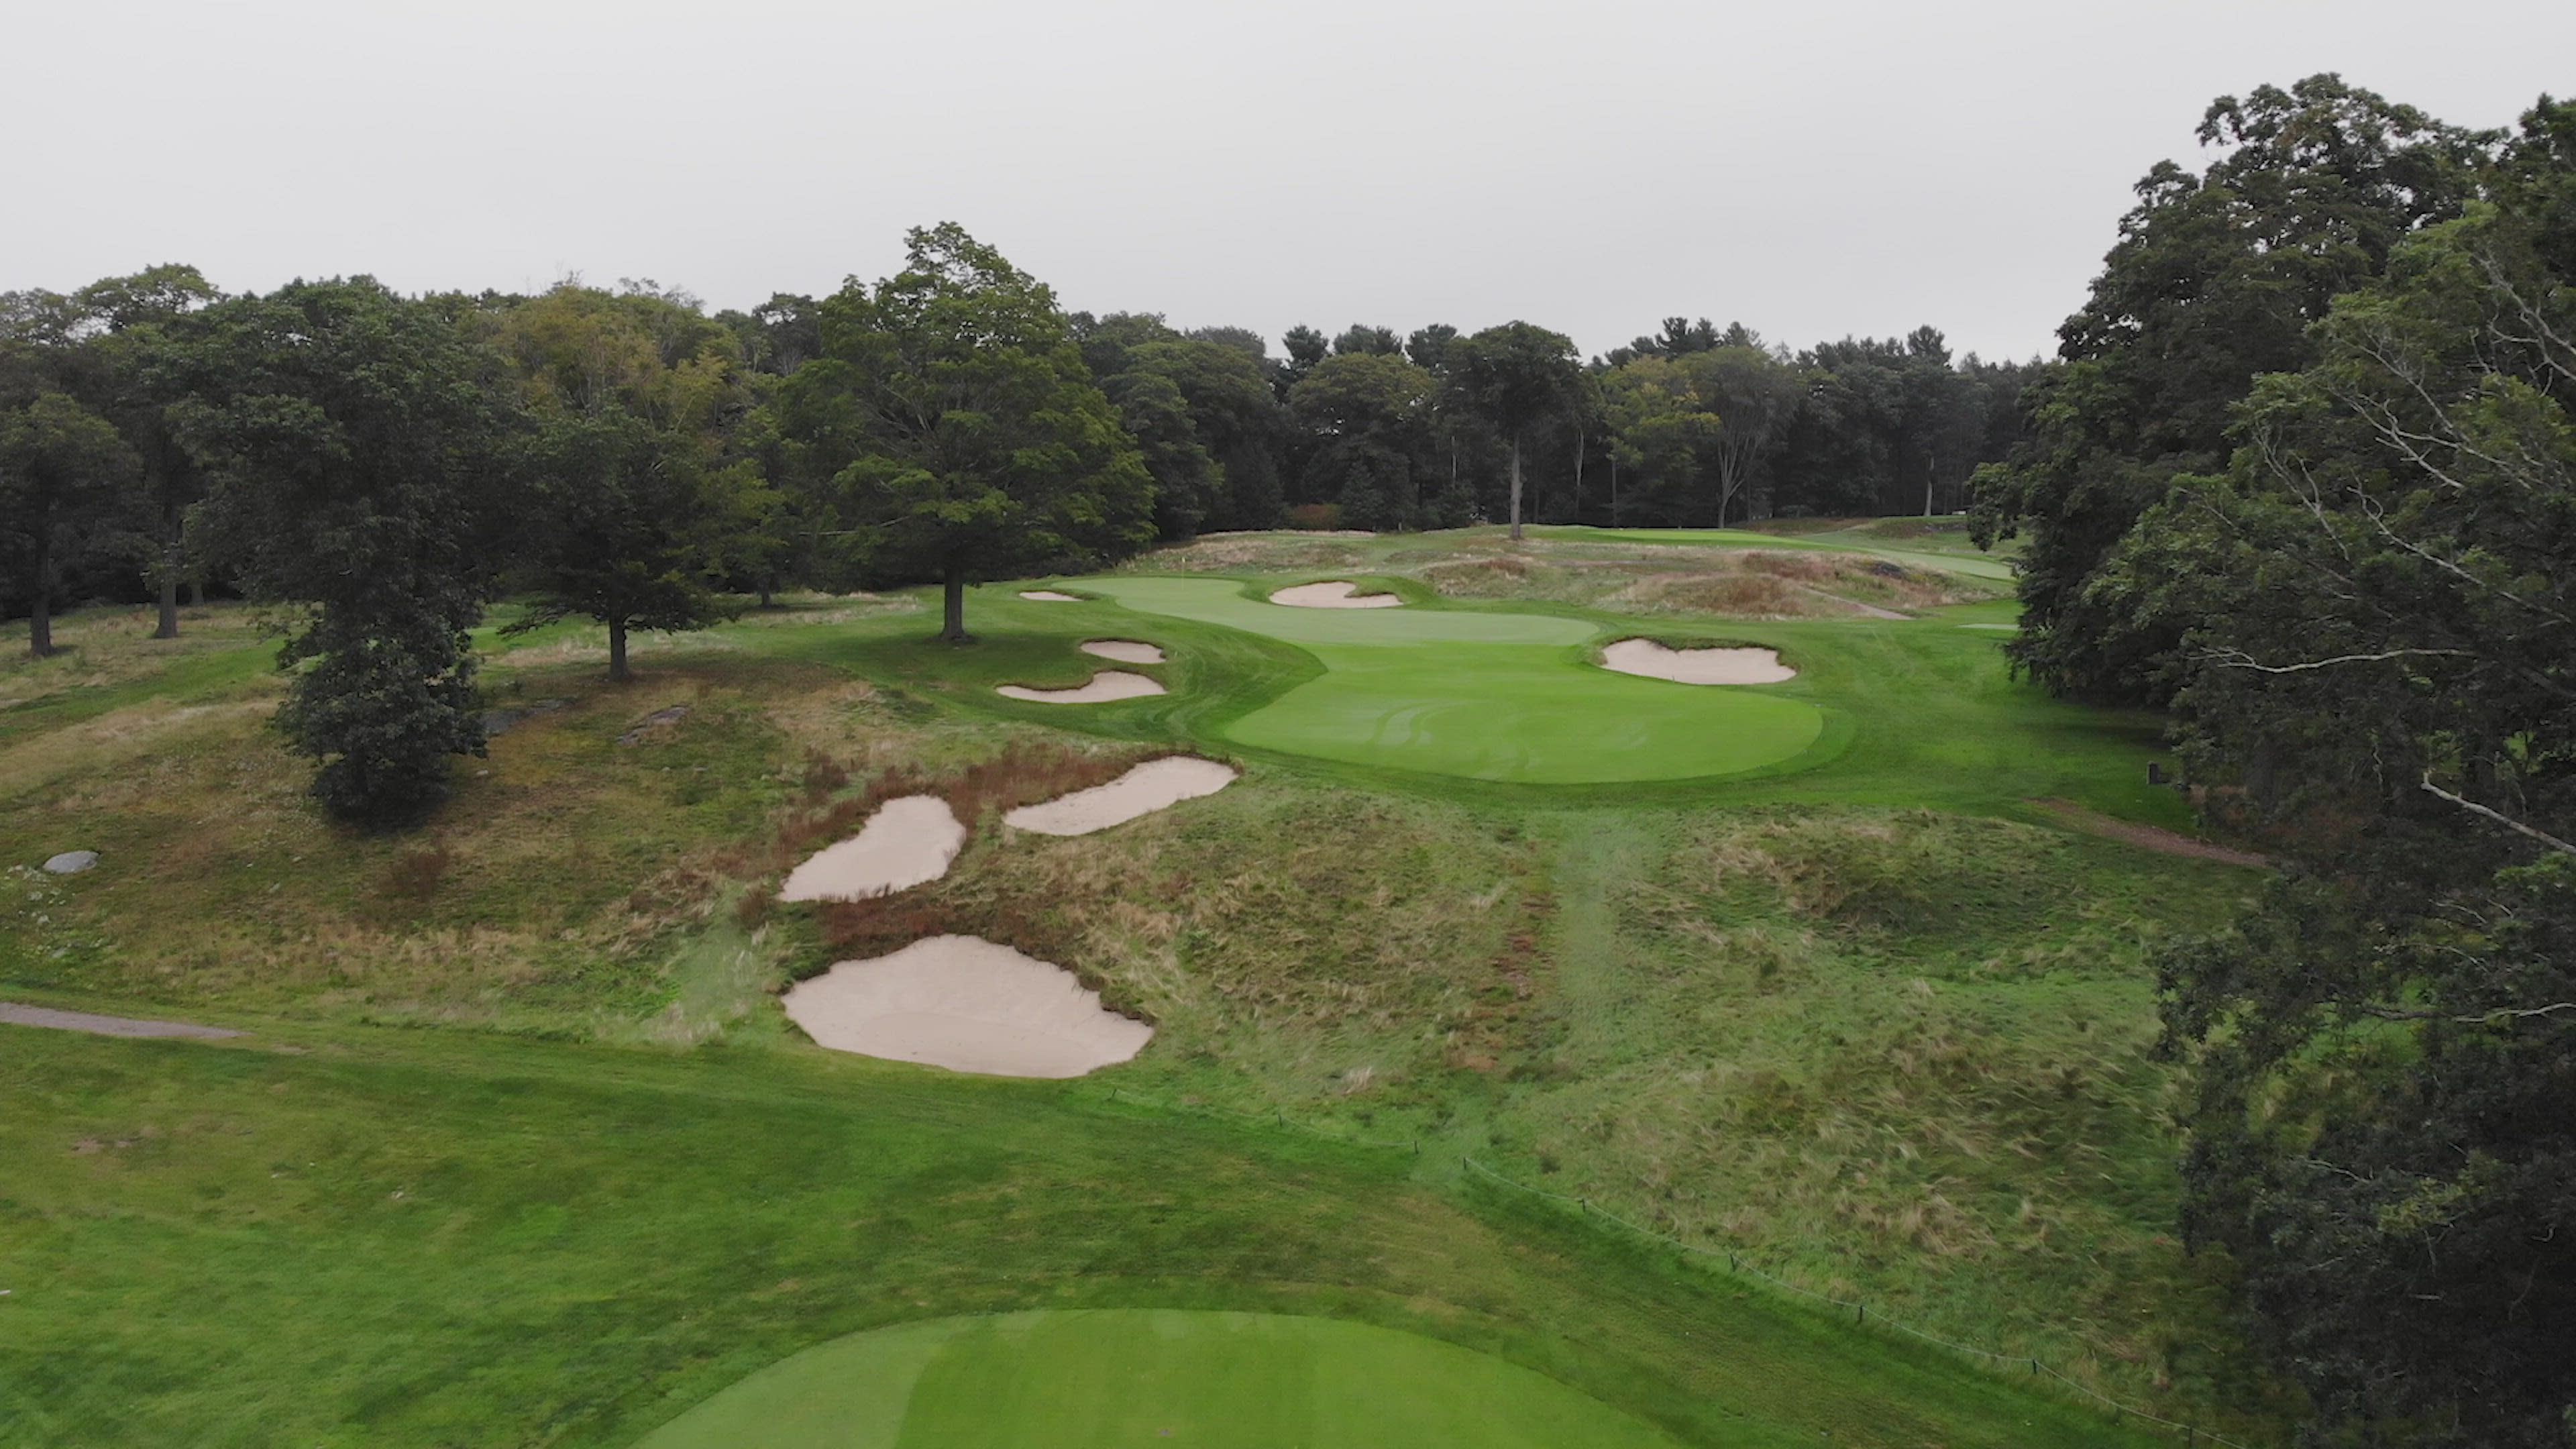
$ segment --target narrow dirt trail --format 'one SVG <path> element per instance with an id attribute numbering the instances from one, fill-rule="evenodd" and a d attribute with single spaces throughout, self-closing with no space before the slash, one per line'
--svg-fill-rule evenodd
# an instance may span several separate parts
<path id="1" fill-rule="evenodd" d="M 189 1023 L 113 1016 L 0 1002 L 0 1023 L 132 1038 L 173 1038 L 222 1039 L 243 1036 L 241 1031 Z"/>

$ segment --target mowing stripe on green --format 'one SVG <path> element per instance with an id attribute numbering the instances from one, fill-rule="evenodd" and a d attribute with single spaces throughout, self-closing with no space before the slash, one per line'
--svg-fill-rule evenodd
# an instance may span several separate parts
<path id="1" fill-rule="evenodd" d="M 1560 616 L 1425 608 L 1340 610 L 1283 607 L 1246 596 L 1234 579 L 1139 577 L 1084 580 L 1081 585 L 1133 610 L 1201 621 L 1280 639 L 1313 653 L 1327 671 L 1226 727 L 1226 738 L 1245 745 L 1349 763 L 1521 783 L 1570 784 L 1688 779 L 1738 774 L 1793 760 L 1817 744 L 1825 728 L 1820 711 L 1774 686 L 1694 686 L 1619 674 L 1590 663 L 1591 642 L 1606 631 L 1599 625 Z"/>
<path id="2" fill-rule="evenodd" d="M 1311 1317 L 1182 1310 L 1060 1310 L 937 1320 L 852 1335 L 799 1353 L 716 1394 L 642 1440 L 639 1449 L 1096 1449 L 1167 1445 L 1195 1449 L 1329 1449 L 1359 1445 L 1472 1445 L 1482 1449 L 1673 1449 L 1677 1441 L 1639 1420 L 1526 1368 L 1445 1342 L 1369 1325 Z"/>

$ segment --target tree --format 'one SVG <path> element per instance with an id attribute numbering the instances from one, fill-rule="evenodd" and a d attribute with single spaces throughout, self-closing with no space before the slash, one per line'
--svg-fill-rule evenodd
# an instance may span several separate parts
<path id="1" fill-rule="evenodd" d="M 174 264 L 96 282 L 82 289 L 75 300 L 106 330 L 94 345 L 100 356 L 102 405 L 135 450 L 145 505 L 156 527 L 145 575 L 157 595 L 156 639 L 179 637 L 178 588 L 192 574 L 186 555 L 186 512 L 203 496 L 204 479 L 172 428 L 167 411 L 174 398 L 157 364 L 175 326 L 222 295 L 194 267 Z"/>
<path id="2" fill-rule="evenodd" d="M 1733 501 L 1749 487 L 1765 455 L 1798 406 L 1804 390 L 1795 371 L 1755 346 L 1729 345 L 1685 355 L 1676 365 L 1704 409 L 1718 418 L 1721 427 L 1707 454 L 1715 490 L 1717 525 L 1725 527 Z"/>
<path id="3" fill-rule="evenodd" d="M 1573 403 L 1581 376 L 1575 348 L 1568 337 L 1516 320 L 1454 341 L 1448 348 L 1449 384 L 1463 404 L 1495 427 L 1509 442 L 1510 538 L 1522 538 L 1523 444 L 1528 429 L 1540 419 L 1563 411 Z"/>
<path id="4" fill-rule="evenodd" d="M 1355 323 L 1334 338 L 1332 346 L 1335 355 L 1365 354 L 1399 356 L 1405 352 L 1403 340 L 1394 329 Z"/>
<path id="5" fill-rule="evenodd" d="M 293 284 L 264 297 L 237 297 L 210 307 L 166 364 L 184 399 L 171 407 L 173 426 L 211 479 L 207 503 L 213 546 L 255 595 L 311 606 L 280 652 L 281 666 L 298 667 L 277 720 L 297 749 L 321 762 L 312 792 L 337 817 L 378 825 L 415 821 L 445 797 L 450 757 L 483 749 L 468 634 L 497 579 L 511 481 L 501 451 L 511 417 L 501 359 L 469 337 L 447 306 L 398 296 L 368 278 Z"/>
<path id="6" fill-rule="evenodd" d="M 2236 452 L 2223 474 L 2183 474 L 2105 559 L 2109 592 L 2179 628 L 2177 701 L 2194 770 L 2220 781 L 2291 866 L 2236 929 L 2165 951 L 2160 964 L 2168 1045 L 2196 1066 L 2185 1173 L 2188 1240 L 2228 1250 L 2270 1348 L 2318 1409 L 2320 1442 L 2561 1446 L 2576 1415 L 2576 796 L 2576 367 L 2576 107 L 2543 102 L 2459 217 L 2392 244 L 2382 277 L 2339 298 L 2311 336 L 2308 365 L 2258 381 L 2239 414 Z"/>
<path id="7" fill-rule="evenodd" d="M 57 568 L 67 533 L 98 520 L 112 505 L 117 490 L 140 469 L 135 456 L 111 424 L 64 393 L 48 391 L 0 416 L 0 520 L 31 584 L 30 654 L 42 659 L 56 652 L 51 635 L 51 595 L 58 584 Z"/>
<path id="8" fill-rule="evenodd" d="M 1692 507 L 1704 459 L 1724 429 L 1721 420 L 1698 393 L 1694 379 L 1678 364 L 1659 354 L 1647 354 L 1610 371 L 1602 385 L 1615 463 L 1626 471 L 1631 485 L 1626 507 L 1632 512 L 1639 506 L 1637 489 L 1645 488 L 1645 506 L 1663 522 L 1696 522 Z M 1613 519 L 1618 520 L 1619 500 L 1613 496 Z"/>
<path id="9" fill-rule="evenodd" d="M 1404 347 L 1405 356 L 1417 366 L 1435 374 L 1444 373 L 1450 347 L 1460 335 L 1458 329 L 1449 325 L 1435 323 L 1416 330 L 1407 337 Z"/>
<path id="10" fill-rule="evenodd" d="M 1982 469 L 1973 483 L 1979 540 L 2028 535 L 2018 564 L 2024 628 L 2007 647 L 2015 665 L 2057 693 L 2096 699 L 2159 702 L 2170 694 L 2177 629 L 2132 609 L 2097 575 L 2104 558 L 2179 473 L 2212 473 L 2226 466 L 2231 413 L 2258 374 L 2299 369 L 2313 357 L 2306 331 L 2338 294 L 2375 274 L 2396 242 L 2425 225 L 2458 214 L 2493 138 L 2441 125 L 2420 112 L 2321 74 L 2284 91 L 2266 85 L 2242 100 L 2223 96 L 2209 108 L 2197 134 L 2220 154 L 2196 177 L 2170 161 L 2151 169 L 2083 308 L 2060 328 L 2059 365 L 2026 394 L 2030 439 L 2007 463 Z"/>
<path id="11" fill-rule="evenodd" d="M 1282 402 L 1300 381 L 1330 354 L 1330 342 L 1320 330 L 1301 324 L 1289 329 L 1282 338 L 1287 357 L 1271 366 L 1274 392 Z"/>
<path id="12" fill-rule="evenodd" d="M 523 507 L 523 581 L 540 596 L 514 628 L 527 629 L 576 613 L 600 621 L 609 633 L 609 679 L 629 681 L 629 633 L 701 628 L 723 614 L 711 584 L 726 564 L 729 528 L 746 521 L 744 501 L 726 495 L 759 485 L 758 475 L 724 467 L 727 432 L 750 407 L 734 335 L 681 302 L 641 289 L 618 295 L 567 283 L 493 318 L 493 339 L 514 364 L 531 421 L 532 507 Z"/>
<path id="13" fill-rule="evenodd" d="M 952 222 L 907 234 L 907 267 L 870 288 L 854 280 L 823 303 L 822 354 L 783 381 L 780 394 L 780 427 L 807 473 L 865 545 L 873 566 L 893 577 L 933 577 L 944 586 L 943 639 L 967 643 L 962 594 L 969 580 L 1124 555 L 1151 541 L 1154 491 L 1139 452 L 1088 370 L 1050 291 Z"/>
<path id="14" fill-rule="evenodd" d="M 1291 415 L 1318 443 L 1305 468 L 1309 496 L 1330 496 L 1343 507 L 1345 522 L 1369 528 L 1403 528 L 1413 524 L 1419 499 L 1412 461 L 1421 444 L 1436 380 L 1398 354 L 1349 351 L 1324 360 L 1290 394 Z"/>

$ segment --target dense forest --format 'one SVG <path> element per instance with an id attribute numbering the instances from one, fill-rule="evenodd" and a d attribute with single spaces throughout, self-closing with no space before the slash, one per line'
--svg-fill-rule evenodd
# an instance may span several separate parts
<path id="1" fill-rule="evenodd" d="M 481 748 L 468 631 L 503 594 L 606 625 L 620 676 L 629 631 L 685 628 L 787 587 L 943 582 L 947 636 L 965 640 L 964 583 L 1100 562 L 1199 531 L 1278 526 L 1408 529 L 1509 521 L 1709 525 L 1802 514 L 1971 512 L 1980 540 L 2022 539 L 2016 669 L 2058 695 L 2165 710 L 2212 823 L 2258 841 L 2283 866 L 2236 928 L 2163 950 L 2166 1049 L 2188 1068 L 2185 1234 L 2228 1257 L 2277 1369 L 2307 1394 L 2314 1443 L 2543 1446 L 2576 1442 L 2576 107 L 2543 100 L 2512 131 L 2469 132 L 2324 75 L 2214 103 L 2201 126 L 2206 165 L 2154 167 L 2053 361 L 2019 366 L 1952 357 L 1939 331 L 1791 349 L 1686 315 L 1592 361 L 1542 326 L 1292 329 L 1279 356 L 1250 330 L 1063 312 L 1048 289 L 955 225 L 915 231 L 896 275 L 723 313 L 649 282 L 512 295 L 402 297 L 363 277 L 224 296 L 187 266 L 0 299 L 0 600 L 48 651 L 47 612 L 75 599 L 157 597 L 165 634 L 187 589 L 294 602 L 286 731 L 319 766 L 316 794 L 342 817 L 398 825 L 435 806 L 454 756 Z"/>

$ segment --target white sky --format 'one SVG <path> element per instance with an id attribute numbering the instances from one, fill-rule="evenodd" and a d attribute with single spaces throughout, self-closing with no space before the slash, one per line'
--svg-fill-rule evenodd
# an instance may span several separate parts
<path id="1" fill-rule="evenodd" d="M 569 271 L 599 283 L 646 275 L 728 307 L 892 271 L 906 226 L 956 219 L 1056 288 L 1068 308 L 1160 311 L 1182 326 L 1483 325 L 1524 316 L 1604 351 L 1676 312 L 1742 321 L 1788 343 L 1940 325 L 1958 350 L 2019 357 L 2049 349 L 2112 238 L 2133 181 L 2161 157 L 2196 163 L 2192 131 L 2210 98 L 2328 70 L 2461 125 L 2506 125 L 2542 91 L 2576 92 L 2576 2 L 2499 0 L 2451 10 L 2414 0 L 2257 0 L 2111 5 L 2075 0 L 1564 0 L 972 1 L 228 0 L 0 0 L 9 73 L 0 95 L 0 288 L 64 288 L 165 260 L 193 261 L 227 289 L 267 289 L 293 277 L 370 272 L 403 289 L 537 289 Z"/>

